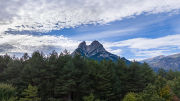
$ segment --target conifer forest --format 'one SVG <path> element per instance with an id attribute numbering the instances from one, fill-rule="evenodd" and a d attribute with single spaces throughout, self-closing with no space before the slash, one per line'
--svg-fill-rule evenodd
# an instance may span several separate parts
<path id="1" fill-rule="evenodd" d="M 16 56 L 11 57 L 7 54 L 0 56 L 0 101 L 178 101 L 180 94 L 180 72 L 176 70 L 177 71 L 171 71 L 173 70 L 165 71 L 162 67 L 157 73 L 146 63 L 140 64 L 134 60 L 130 65 L 126 65 L 125 61 L 119 57 L 117 61 L 106 60 L 102 60 L 99 62 L 96 60 L 90 59 L 82 55 L 77 52 L 71 57 L 70 53 L 66 50 L 59 54 L 55 51 L 46 56 L 42 52 L 36 51 L 31 55 L 26 53 L 20 58 L 14 57 Z"/>

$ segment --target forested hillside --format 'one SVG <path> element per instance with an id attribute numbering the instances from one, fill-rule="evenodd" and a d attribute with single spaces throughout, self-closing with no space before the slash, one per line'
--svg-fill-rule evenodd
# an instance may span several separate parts
<path id="1" fill-rule="evenodd" d="M 125 62 L 121 57 L 115 62 L 108 60 L 101 60 L 99 63 L 98 61 L 81 56 L 80 53 L 76 52 L 73 57 L 69 53 L 66 49 L 64 52 L 59 55 L 54 50 L 50 55 L 46 56 L 41 52 L 35 51 L 30 57 L 26 52 L 20 59 L 15 57 L 15 56 L 11 58 L 9 55 L 0 56 L 0 80 L 1 84 L 0 87 L 2 91 L 0 95 L 0 100 L 5 101 L 44 101 L 168 101 L 172 99 L 174 95 L 170 91 L 169 85 L 176 95 L 180 97 L 178 90 L 180 90 L 179 85 L 176 85 L 180 83 L 180 78 L 175 78 L 180 76 L 180 72 L 176 71 L 171 71 L 166 72 L 162 69 L 159 70 L 159 74 L 155 73 L 147 63 L 144 63 L 141 65 L 134 61 L 128 67 Z"/>

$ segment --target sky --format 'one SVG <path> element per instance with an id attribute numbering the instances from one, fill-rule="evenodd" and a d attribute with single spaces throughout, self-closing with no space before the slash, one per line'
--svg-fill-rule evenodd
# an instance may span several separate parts
<path id="1" fill-rule="evenodd" d="M 100 42 L 104 47 L 107 51 L 130 60 L 141 60 L 143 59 L 161 55 L 165 55 L 165 56 L 173 54 L 180 53 L 180 0 L 1 0 L 0 5 L 0 55 L 5 55 L 6 53 L 12 56 L 15 55 L 20 58 L 26 52 L 30 55 L 37 50 L 42 51 L 46 55 L 50 54 L 54 50 L 59 53 L 66 49 L 71 52 L 75 50 L 82 41 L 86 41 L 88 46 L 92 41 L 96 40 Z"/>

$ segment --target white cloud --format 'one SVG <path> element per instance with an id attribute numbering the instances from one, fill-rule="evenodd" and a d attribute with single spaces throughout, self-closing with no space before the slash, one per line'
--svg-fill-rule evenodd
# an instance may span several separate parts
<path id="1" fill-rule="evenodd" d="M 145 12 L 150 13 L 154 13 L 152 14 L 163 12 L 167 12 L 180 9 L 180 1 L 178 0 L 59 0 L 23 0 L 1 0 L 0 9 L 0 15 L 1 13 L 0 20 L 0 26 L 1 24 L 0 32 L 6 31 L 8 27 L 17 30 L 31 30 L 43 32 L 54 30 L 58 30 L 64 28 L 74 27 L 79 26 L 83 24 L 85 25 L 88 24 L 105 24 L 113 21 L 120 20 L 127 17 L 132 17 L 136 15 L 139 15 Z"/>
<path id="2" fill-rule="evenodd" d="M 103 45 L 108 48 L 111 49 L 112 47 L 116 47 L 118 49 L 123 49 L 121 48 L 131 50 L 131 52 L 135 54 L 135 56 L 142 56 L 151 57 L 161 55 L 170 55 L 171 51 L 176 50 L 180 47 L 180 34 L 176 34 L 178 35 L 170 35 L 163 37 L 153 39 L 149 38 L 138 38 L 130 39 L 122 41 L 116 42 L 103 42 Z"/>
<path id="3" fill-rule="evenodd" d="M 180 46 L 180 34 L 176 34 L 178 35 L 169 35 L 167 36 L 154 39 L 148 38 L 136 38 L 122 41 L 113 43 L 114 44 L 110 43 L 112 46 L 121 47 L 127 47 L 137 49 L 153 49 L 162 47 L 167 46 Z"/>
<path id="4" fill-rule="evenodd" d="M 0 55 L 5 55 L 3 54 L 8 53 L 12 55 L 15 54 L 20 53 L 24 53 L 26 52 L 31 53 L 37 50 L 38 50 L 42 51 L 47 54 L 54 50 L 55 50 L 59 53 L 65 49 L 69 50 L 71 52 L 75 50 L 78 46 L 81 41 L 73 40 L 63 36 L 56 36 L 44 35 L 40 36 L 26 35 L 19 35 L 5 34 L 1 34 L 0 37 Z M 116 42 L 106 42 L 102 41 L 99 43 L 102 43 L 106 50 L 114 54 L 119 55 L 125 54 L 129 52 L 130 51 L 136 55 L 132 56 L 139 57 L 145 56 L 147 57 L 151 57 L 161 55 L 170 55 L 170 53 L 175 53 L 175 51 L 170 51 L 173 50 L 179 50 L 180 44 L 180 34 L 176 35 L 169 35 L 167 36 L 154 39 L 146 38 L 137 38 Z M 92 42 L 88 41 L 87 41 L 88 46 Z"/>
<path id="5" fill-rule="evenodd" d="M 109 52 L 117 55 L 120 56 L 120 55 L 122 51 L 121 49 L 118 49 L 114 50 L 109 50 Z"/>
<path id="6" fill-rule="evenodd" d="M 151 56 L 149 57 L 158 56 L 164 54 L 168 51 L 170 50 L 142 50 L 140 51 L 136 51 L 136 56 Z"/>
<path id="7" fill-rule="evenodd" d="M 71 40 L 63 36 L 53 36 L 45 35 L 41 36 L 25 35 L 15 35 L 8 34 L 4 35 L 0 35 L 0 55 L 4 55 L 6 53 L 13 55 L 19 53 L 24 53 L 26 52 L 31 54 L 33 52 L 37 50 L 42 51 L 47 54 L 48 54 L 54 50 L 55 50 L 59 53 L 66 49 L 71 52 L 78 46 L 80 42 L 79 41 Z"/>
<path id="8" fill-rule="evenodd" d="M 95 39 L 93 40 L 97 39 L 101 39 L 111 37 L 120 36 L 129 35 L 129 32 L 131 32 L 139 30 L 140 29 L 134 29 L 136 28 L 132 29 L 133 28 L 129 29 L 119 30 L 111 31 L 107 31 L 96 33 L 98 32 L 94 33 L 85 33 L 82 35 L 76 35 L 75 37 L 71 37 L 72 39 L 81 40 L 88 40 Z"/>
<path id="9" fill-rule="evenodd" d="M 134 61 L 135 60 L 136 61 L 140 61 L 145 59 L 147 58 L 137 58 L 135 59 L 127 59 L 130 61 Z"/>

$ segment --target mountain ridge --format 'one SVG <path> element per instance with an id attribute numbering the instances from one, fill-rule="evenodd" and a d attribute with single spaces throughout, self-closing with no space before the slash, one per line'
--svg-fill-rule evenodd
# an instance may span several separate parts
<path id="1" fill-rule="evenodd" d="M 152 68 L 156 68 L 157 69 L 162 67 L 162 68 L 166 70 L 171 70 L 169 69 L 174 70 L 178 70 L 179 72 L 180 68 L 180 53 L 175 53 L 177 54 L 173 54 L 168 56 L 164 56 L 160 55 L 161 56 L 163 56 L 159 58 L 159 56 L 146 59 L 145 59 L 141 61 L 138 61 L 142 63 L 143 62 L 147 62 Z"/>
<path id="2" fill-rule="evenodd" d="M 84 55 L 91 59 L 93 59 L 99 61 L 104 59 L 108 60 L 117 61 L 117 60 L 119 56 L 118 56 L 107 51 L 105 49 L 101 43 L 100 43 L 96 40 L 94 40 L 90 45 L 86 45 L 86 42 L 84 41 L 80 43 L 77 49 L 75 49 L 75 50 L 72 54 L 72 55 L 79 50 L 79 53 L 80 51 L 81 55 Z M 127 63 L 128 65 L 132 63 L 131 62 L 123 57 L 122 58 L 126 61 L 126 65 Z"/>

